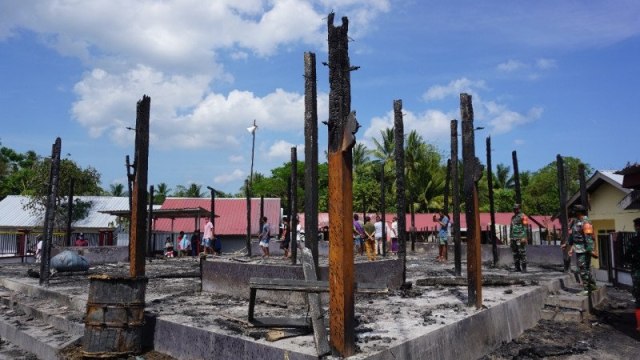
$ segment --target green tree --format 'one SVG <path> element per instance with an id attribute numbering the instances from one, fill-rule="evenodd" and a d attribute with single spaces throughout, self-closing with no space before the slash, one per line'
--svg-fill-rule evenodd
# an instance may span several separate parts
<path id="1" fill-rule="evenodd" d="M 178 197 L 182 197 L 199 198 L 204 197 L 204 195 L 202 191 L 202 185 L 194 183 L 190 183 L 188 187 L 186 187 L 182 185 L 178 185 L 176 188 L 175 196 Z"/>
<path id="2" fill-rule="evenodd" d="M 528 181 L 528 186 L 523 191 L 523 209 L 526 213 L 535 214 L 553 215 L 558 212 L 560 203 L 559 197 L 556 162 L 554 161 L 541 169 L 533 173 Z M 594 170 L 587 164 L 583 163 L 580 159 L 571 157 L 565 157 L 564 161 L 566 168 L 566 177 L 568 186 L 567 193 L 570 196 L 579 191 L 579 181 L 578 168 L 581 163 L 585 165 L 585 177 L 589 178 Z"/>

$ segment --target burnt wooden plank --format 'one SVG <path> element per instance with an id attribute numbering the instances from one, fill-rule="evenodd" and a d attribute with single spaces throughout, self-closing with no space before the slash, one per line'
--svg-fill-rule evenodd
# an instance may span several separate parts
<path id="1" fill-rule="evenodd" d="M 319 357 L 329 354 L 331 350 L 324 321 L 324 317 L 320 294 L 314 293 L 308 293 L 307 297 L 310 313 L 317 353 Z M 311 249 L 304 247 L 302 250 L 302 258 L 303 272 L 306 280 L 316 281 L 316 267 Z M 327 281 L 327 290 L 329 287 Z"/>

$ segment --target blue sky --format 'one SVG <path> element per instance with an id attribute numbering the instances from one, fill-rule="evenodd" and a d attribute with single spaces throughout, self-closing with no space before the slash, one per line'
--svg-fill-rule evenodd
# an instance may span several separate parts
<path id="1" fill-rule="evenodd" d="M 511 164 L 511 152 L 517 149 L 520 170 L 536 170 L 555 160 L 556 154 L 578 157 L 596 169 L 621 169 L 628 162 L 638 162 L 637 85 L 640 81 L 640 2 L 633 0 L 599 1 L 542 1 L 294 0 L 219 0 L 213 1 L 181 0 L 0 1 L 0 143 L 18 151 L 32 150 L 47 156 L 56 137 L 62 137 L 62 153 L 84 167 L 93 165 L 102 175 L 102 187 L 125 182 L 125 155 L 133 156 L 134 133 L 125 128 L 135 125 L 135 104 L 145 93 L 151 97 L 149 184 L 167 183 L 172 188 L 194 182 L 235 194 L 250 171 L 252 137 L 245 129 L 257 120 L 255 170 L 264 174 L 290 160 L 290 148 L 297 145 L 299 159 L 304 159 L 304 104 L 303 53 L 309 51 L 316 53 L 320 120 L 327 119 L 328 69 L 320 63 L 327 60 L 326 15 L 333 9 L 338 26 L 343 16 L 349 17 L 351 64 L 362 68 L 352 73 L 352 105 L 362 126 L 355 137 L 370 148 L 382 129 L 393 125 L 392 107 L 394 99 L 403 99 L 405 131 L 417 130 L 426 141 L 436 144 L 448 158 L 450 119 L 460 119 L 459 93 L 472 93 L 476 125 L 486 128 L 476 133 L 476 154 L 484 161 L 486 136 L 491 135 L 493 163 Z M 326 144 L 326 126 L 319 125 L 321 162 Z"/>

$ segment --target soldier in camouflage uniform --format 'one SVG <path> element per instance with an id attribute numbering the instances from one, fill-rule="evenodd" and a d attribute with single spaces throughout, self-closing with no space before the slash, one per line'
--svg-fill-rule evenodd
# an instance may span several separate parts
<path id="1" fill-rule="evenodd" d="M 575 250 L 579 274 L 584 290 L 581 294 L 586 295 L 588 291 L 597 289 L 595 282 L 592 277 L 590 268 L 592 253 L 594 251 L 593 228 L 591 223 L 586 214 L 585 208 L 581 205 L 576 205 L 573 209 L 575 217 L 570 224 L 570 234 L 568 242 L 569 248 L 568 253 L 570 257 Z"/>
<path id="2" fill-rule="evenodd" d="M 510 246 L 512 250 L 515 266 L 515 271 L 527 272 L 526 248 L 527 240 L 527 228 L 528 222 L 526 216 L 520 212 L 520 204 L 514 204 L 514 215 L 512 216 L 510 230 Z"/>
<path id="3" fill-rule="evenodd" d="M 631 264 L 631 273 L 633 286 L 632 291 L 635 301 L 636 330 L 640 332 L 640 218 L 637 218 L 632 221 L 634 222 L 635 234 L 626 245 L 625 250 L 625 260 Z"/>

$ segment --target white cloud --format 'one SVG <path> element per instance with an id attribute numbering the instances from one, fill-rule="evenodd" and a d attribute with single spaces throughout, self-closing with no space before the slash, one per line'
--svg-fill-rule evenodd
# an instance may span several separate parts
<path id="1" fill-rule="evenodd" d="M 231 155 L 230 157 L 229 155 L 228 161 L 231 163 L 243 163 L 244 161 L 244 157 L 240 155 Z"/>
<path id="2" fill-rule="evenodd" d="M 473 81 L 466 78 L 461 78 L 452 81 L 446 85 L 436 85 L 429 88 L 422 96 L 425 101 L 436 100 L 440 100 L 453 95 L 458 95 L 463 92 L 473 95 L 477 93 L 477 90 L 486 89 L 485 83 L 483 80 Z"/>
<path id="3" fill-rule="evenodd" d="M 301 154 L 304 155 L 304 145 L 295 145 L 291 143 L 284 140 L 279 140 L 273 143 L 267 152 L 267 156 L 272 160 L 281 159 L 291 159 L 291 147 L 297 147 L 297 154 L 298 158 L 301 158 Z"/>
<path id="4" fill-rule="evenodd" d="M 537 59 L 535 63 L 537 68 L 544 70 L 555 68 L 557 67 L 556 61 L 552 59 L 542 58 L 538 59 Z"/>
<path id="5" fill-rule="evenodd" d="M 542 115 L 543 109 L 539 107 L 532 107 L 525 115 L 511 110 L 505 105 L 490 101 L 488 102 L 481 104 L 487 112 L 486 117 L 488 122 L 492 129 L 492 133 L 506 133 L 510 131 L 515 127 L 531 122 L 537 119 Z"/>
<path id="6" fill-rule="evenodd" d="M 233 182 L 242 179 L 246 176 L 246 173 L 241 170 L 237 169 L 236 169 L 231 172 L 220 175 L 214 177 L 214 183 L 219 184 L 223 184 Z"/>
<path id="7" fill-rule="evenodd" d="M 526 142 L 526 140 L 522 139 L 514 139 L 513 143 L 515 144 L 513 145 L 519 146 L 524 145 Z"/>
<path id="8" fill-rule="evenodd" d="M 506 62 L 499 64 L 498 63 L 497 69 L 500 71 L 507 72 L 511 72 L 524 68 L 528 67 L 527 65 L 522 62 L 515 60 L 510 59 Z"/>

